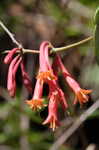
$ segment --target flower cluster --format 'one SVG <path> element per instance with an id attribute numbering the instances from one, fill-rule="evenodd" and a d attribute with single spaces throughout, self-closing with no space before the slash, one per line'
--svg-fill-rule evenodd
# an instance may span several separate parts
<path id="1" fill-rule="evenodd" d="M 33 110 L 37 110 L 42 108 L 43 107 L 47 105 L 45 104 L 44 103 L 44 99 L 42 99 L 43 95 L 42 96 L 43 91 L 43 87 L 45 83 L 46 84 L 49 86 L 48 103 L 48 115 L 46 119 L 43 123 L 44 125 L 46 124 L 50 124 L 50 129 L 51 127 L 54 131 L 60 124 L 60 123 L 58 119 L 58 106 L 61 105 L 64 111 L 65 111 L 68 106 L 66 98 L 64 93 L 60 87 L 58 83 L 58 72 L 61 71 L 63 76 L 68 84 L 75 94 L 75 98 L 73 103 L 76 104 L 78 101 L 81 105 L 84 103 L 88 101 L 88 96 L 87 94 L 91 93 L 91 90 L 85 90 L 80 88 L 80 86 L 74 79 L 68 71 L 63 64 L 59 55 L 56 55 L 51 65 L 49 58 L 49 53 L 52 46 L 51 45 L 48 41 L 45 41 L 41 43 L 40 48 L 39 62 L 40 64 L 38 75 L 37 74 L 37 79 L 33 96 L 31 100 L 27 100 L 26 102 Z"/>
<path id="2" fill-rule="evenodd" d="M 26 102 L 34 112 L 48 105 L 48 115 L 44 122 L 43 121 L 43 125 L 48 124 L 50 124 L 50 129 L 51 127 L 54 131 L 60 124 L 58 117 L 58 109 L 60 104 L 65 112 L 66 108 L 67 110 L 68 104 L 67 100 L 63 91 L 60 87 L 58 81 L 58 74 L 60 70 L 62 74 L 65 79 L 66 82 L 72 90 L 74 92 L 75 96 L 73 103 L 76 104 L 77 104 L 79 101 L 80 105 L 87 102 L 89 98 L 88 95 L 93 91 L 89 90 L 81 89 L 79 84 L 77 82 L 68 71 L 62 62 L 62 61 L 59 55 L 56 54 L 54 58 L 52 63 L 50 63 L 49 54 L 50 51 L 52 47 L 51 43 L 47 41 L 43 41 L 40 46 L 39 63 L 39 71 L 38 73 L 36 82 L 35 87 L 32 98 L 31 100 L 26 100 Z M 7 88 L 9 92 L 10 96 L 14 97 L 16 92 L 16 79 L 15 81 L 17 71 L 19 66 L 21 67 L 21 68 L 23 83 L 29 92 L 32 93 L 32 84 L 26 71 L 25 70 L 24 62 L 23 59 L 22 55 L 19 54 L 13 58 L 13 57 L 17 51 L 21 51 L 22 50 L 18 48 L 14 48 L 8 53 L 4 60 L 5 65 L 6 64 L 10 64 L 9 67 L 8 73 Z M 44 83 L 45 85 L 46 83 L 49 87 L 49 91 L 47 101 L 48 101 L 46 105 L 43 98 Z"/>
<path id="3" fill-rule="evenodd" d="M 25 70 L 24 62 L 22 56 L 19 54 L 13 58 L 13 57 L 17 51 L 21 51 L 21 49 L 19 48 L 15 48 L 10 51 L 9 52 L 4 59 L 4 63 L 7 64 L 9 64 L 8 75 L 7 84 L 7 88 L 10 96 L 13 97 L 15 96 L 16 92 L 16 74 L 19 66 L 21 67 L 22 77 L 23 83 L 25 87 L 26 87 L 30 94 L 31 92 L 32 94 L 33 89 L 32 91 L 32 83 L 30 79 L 29 80 L 29 76 Z"/>

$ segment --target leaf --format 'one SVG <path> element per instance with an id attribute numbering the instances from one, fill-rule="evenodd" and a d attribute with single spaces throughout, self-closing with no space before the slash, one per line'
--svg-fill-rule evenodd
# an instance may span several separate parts
<path id="1" fill-rule="evenodd" d="M 95 52 L 96 60 L 99 66 L 99 25 L 96 25 L 95 30 Z"/>
<path id="2" fill-rule="evenodd" d="M 94 21 L 96 25 L 99 25 L 99 6 L 96 10 L 94 18 Z"/>
<path id="3" fill-rule="evenodd" d="M 95 36 L 94 34 L 95 42 L 95 52 L 96 60 L 99 66 L 99 6 L 96 11 L 94 19 L 95 21 L 96 26 L 95 27 Z"/>

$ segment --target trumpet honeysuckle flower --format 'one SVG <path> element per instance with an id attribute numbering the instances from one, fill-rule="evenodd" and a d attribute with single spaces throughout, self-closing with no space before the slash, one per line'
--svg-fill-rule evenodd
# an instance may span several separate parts
<path id="1" fill-rule="evenodd" d="M 13 55 L 19 50 L 21 49 L 18 48 L 14 48 L 10 51 L 9 52 L 4 59 L 4 63 L 7 64 L 9 64 L 12 60 Z"/>
<path id="2" fill-rule="evenodd" d="M 58 110 L 58 104 L 57 97 L 57 93 L 52 93 L 50 97 L 48 108 L 48 116 L 44 122 L 43 121 L 43 125 L 48 124 L 50 124 L 50 128 L 52 128 L 53 132 L 60 124 L 60 123 L 57 116 Z"/>
<path id="3" fill-rule="evenodd" d="M 26 100 L 26 102 L 30 107 L 31 109 L 35 111 L 36 110 L 42 109 L 41 108 L 46 106 L 46 104 L 44 104 L 44 100 L 42 99 L 43 85 L 41 84 L 39 78 L 36 82 L 36 83 L 33 96 L 31 100 Z"/>
<path id="4" fill-rule="evenodd" d="M 52 67 L 51 69 L 51 64 L 50 64 L 48 56 L 49 56 L 49 49 L 51 44 L 49 42 L 45 41 L 42 43 L 41 42 L 40 51 L 40 58 L 39 56 L 40 60 L 39 58 L 40 64 L 40 70 L 38 75 L 37 78 L 40 79 L 41 83 L 46 82 L 49 80 L 56 80 L 57 79 L 53 72 Z"/>
<path id="5" fill-rule="evenodd" d="M 22 74 L 23 83 L 29 92 L 30 93 L 32 94 L 33 90 L 32 85 L 32 83 L 27 72 L 25 71 L 25 67 L 23 61 L 22 61 L 20 65 L 21 66 L 21 70 Z"/>
<path id="6" fill-rule="evenodd" d="M 75 81 L 72 77 L 68 76 L 67 75 L 66 80 L 67 82 L 74 92 L 75 94 L 74 104 L 76 104 L 78 102 L 82 105 L 84 103 L 88 102 L 89 96 L 86 94 L 90 94 L 92 91 L 93 90 L 89 90 L 81 89 L 79 83 L 78 85 L 77 81 Z"/>
<path id="7" fill-rule="evenodd" d="M 91 90 L 89 90 L 81 89 L 79 84 L 71 75 L 63 64 L 60 57 L 57 55 L 56 57 L 57 61 L 57 64 L 60 68 L 63 74 L 63 75 L 65 78 L 68 84 L 73 91 L 74 91 L 75 95 L 74 103 L 75 105 L 78 101 L 82 106 L 82 104 L 87 102 L 89 98 L 88 95 L 89 94 L 93 91 Z"/>
<path id="8" fill-rule="evenodd" d="M 16 92 L 16 85 L 15 76 L 19 65 L 22 59 L 19 55 L 15 57 L 12 61 L 9 67 L 8 76 L 7 84 L 7 88 L 9 92 L 9 95 L 12 97 L 14 97 Z"/>
<path id="9" fill-rule="evenodd" d="M 59 86 L 57 82 L 55 81 L 51 81 L 47 82 L 49 83 L 49 98 L 51 94 L 52 96 L 52 93 L 57 93 L 53 95 L 56 95 L 57 101 L 61 104 L 64 111 L 65 111 L 68 106 L 64 93 L 60 87 Z"/>

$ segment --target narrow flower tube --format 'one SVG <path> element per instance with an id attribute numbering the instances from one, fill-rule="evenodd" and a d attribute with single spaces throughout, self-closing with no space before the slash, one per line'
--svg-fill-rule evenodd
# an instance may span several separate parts
<path id="1" fill-rule="evenodd" d="M 68 106 L 67 101 L 65 97 L 64 93 L 60 87 L 59 86 L 57 82 L 55 81 L 49 81 L 49 98 L 52 93 L 56 93 L 57 97 L 57 101 L 61 104 L 64 111 L 66 110 Z"/>
<path id="2" fill-rule="evenodd" d="M 41 109 L 41 108 L 46 106 L 46 104 L 44 104 L 44 100 L 42 99 L 43 85 L 41 84 L 39 78 L 36 82 L 36 83 L 33 96 L 31 100 L 26 100 L 26 102 L 30 107 L 31 109 L 35 111 Z"/>
<path id="3" fill-rule="evenodd" d="M 57 86 L 58 96 L 59 94 L 59 100 L 62 106 L 64 111 L 65 111 L 68 106 L 67 101 L 65 97 L 64 93 L 60 87 L 59 86 L 57 81 L 53 81 Z M 58 79 L 59 66 L 58 68 L 57 64 L 58 66 L 57 61 L 57 60 L 58 59 L 54 58 L 52 66 L 54 74 L 56 75 L 54 76 L 57 76 Z"/>
<path id="4" fill-rule="evenodd" d="M 43 121 L 43 125 L 48 124 L 50 124 L 50 128 L 52 128 L 53 132 L 59 125 L 60 127 L 60 122 L 58 120 L 58 115 L 57 117 L 58 109 L 58 103 L 56 98 L 54 97 L 56 97 L 55 93 L 52 93 L 52 95 L 50 97 L 48 108 L 48 116 L 44 122 Z"/>
<path id="5" fill-rule="evenodd" d="M 6 56 L 5 55 L 4 62 L 5 64 L 9 64 L 12 60 L 13 55 L 17 52 L 15 51 L 21 50 L 18 48 L 14 48 L 10 51 L 9 52 Z"/>
<path id="6" fill-rule="evenodd" d="M 57 67 L 60 68 L 60 69 L 62 72 L 64 76 L 71 76 L 71 75 L 63 64 L 61 59 L 59 55 L 57 54 L 54 61 L 55 61 Z"/>
<path id="7" fill-rule="evenodd" d="M 40 72 L 46 72 L 47 69 L 48 71 L 48 65 L 47 67 L 45 56 L 46 58 L 45 54 L 45 50 L 47 50 L 47 54 L 48 52 L 49 44 L 51 44 L 47 41 L 45 41 L 41 43 L 40 48 L 39 63 L 40 61 Z M 46 48 L 47 48 L 48 49 L 46 49 Z"/>
<path id="8" fill-rule="evenodd" d="M 40 51 L 40 58 L 39 56 L 40 60 L 39 58 L 40 64 L 40 71 L 37 77 L 38 78 L 39 78 L 42 83 L 45 82 L 47 82 L 49 80 L 56 80 L 56 76 L 53 74 L 53 70 L 51 69 L 50 62 L 48 60 L 49 47 L 50 43 L 46 41 L 42 43 L 41 42 Z"/>
<path id="9" fill-rule="evenodd" d="M 7 88 L 9 92 L 10 96 L 12 96 L 13 97 L 15 93 L 14 90 L 15 92 L 15 81 L 12 80 L 14 80 L 13 75 L 13 69 L 15 64 L 19 58 L 19 55 L 15 57 L 11 63 L 9 67 L 8 74 L 7 84 Z"/>
<path id="10" fill-rule="evenodd" d="M 82 106 L 82 104 L 87 102 L 89 98 L 87 94 L 89 94 L 93 91 L 91 90 L 89 90 L 81 89 L 79 83 L 78 85 L 77 80 L 76 82 L 74 78 L 73 80 L 73 78 L 66 68 L 65 67 L 62 62 L 60 57 L 58 55 L 56 56 L 57 62 L 57 64 L 60 68 L 63 74 L 63 75 L 65 78 L 68 84 L 73 91 L 74 91 L 75 95 L 74 104 L 78 103 L 79 102 Z"/>
<path id="11" fill-rule="evenodd" d="M 14 66 L 13 71 L 13 98 L 15 96 L 16 90 L 16 78 L 15 80 L 16 76 L 16 73 L 20 64 L 22 60 L 22 58 L 20 57 Z"/>
<path id="12" fill-rule="evenodd" d="M 56 77 L 58 77 L 59 69 L 59 67 L 57 65 L 57 61 L 56 56 L 53 61 L 52 66 L 53 72 Z"/>
<path id="13" fill-rule="evenodd" d="M 23 60 L 20 65 L 21 66 L 21 70 L 22 74 L 23 83 L 29 92 L 30 93 L 32 94 L 33 90 L 32 85 L 32 83 L 27 72 L 26 73 L 24 65 Z"/>
<path id="14" fill-rule="evenodd" d="M 58 88 L 59 98 L 60 104 L 61 104 L 64 111 L 66 111 L 67 107 L 68 109 L 67 99 L 66 99 L 63 91 L 61 90 L 63 89 Z"/>

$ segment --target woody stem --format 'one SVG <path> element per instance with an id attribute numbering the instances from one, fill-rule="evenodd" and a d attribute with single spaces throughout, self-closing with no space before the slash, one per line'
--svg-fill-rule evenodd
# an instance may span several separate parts
<path id="1" fill-rule="evenodd" d="M 14 44 L 15 44 L 20 48 L 22 48 L 22 52 L 25 53 L 37 53 L 38 55 L 39 51 L 37 50 L 24 49 L 20 43 L 16 40 L 14 36 L 3 23 L 4 22 L 0 21 L 0 25 L 9 36 Z M 93 36 L 91 36 L 87 38 L 78 42 L 65 46 L 64 47 L 56 48 L 53 47 L 51 51 L 51 53 L 54 53 L 64 51 L 74 47 L 78 46 L 87 42 L 93 39 Z M 5 54 L 9 52 L 9 50 L 6 50 L 1 54 Z"/>

